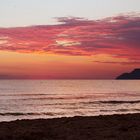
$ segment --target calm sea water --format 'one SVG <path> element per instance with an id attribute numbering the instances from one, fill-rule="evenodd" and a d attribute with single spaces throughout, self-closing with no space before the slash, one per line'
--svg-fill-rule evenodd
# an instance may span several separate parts
<path id="1" fill-rule="evenodd" d="M 130 81 L 108 80 L 40 80 L 0 80 L 0 121 L 9 121 L 19 119 L 23 119 L 46 118 L 64 117 L 75 116 L 91 116 L 112 114 L 129 113 L 133 113 L 140 112 L 140 81 Z"/>

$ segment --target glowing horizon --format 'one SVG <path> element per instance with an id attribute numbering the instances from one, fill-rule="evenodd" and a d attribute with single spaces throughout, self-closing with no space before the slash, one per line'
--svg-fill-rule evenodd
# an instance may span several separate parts
<path id="1" fill-rule="evenodd" d="M 2 3 L 3 7 L 1 5 L 0 16 L 1 23 L 0 26 L 0 79 L 113 79 L 123 72 L 127 72 L 140 67 L 140 10 L 138 6 L 139 2 L 134 0 L 132 6 L 132 0 L 128 0 L 127 3 L 122 2 L 119 0 L 113 2 L 112 0 L 97 0 L 93 1 L 87 0 L 88 1 L 83 0 L 80 8 L 80 0 L 68 2 L 61 0 L 62 3 L 47 0 L 45 1 L 39 2 L 39 0 L 35 0 L 33 5 L 32 0 L 28 3 L 27 0 L 20 2 L 16 0 L 13 0 L 13 3 L 8 3 L 10 0 L 6 0 Z M 56 21 L 51 21 L 50 19 L 55 17 Z M 53 5 L 58 10 L 51 9 Z M 10 23 L 9 19 L 15 17 Z M 6 13 L 4 8 L 9 8 Z M 106 6 L 101 4 L 106 2 Z M 46 16 L 48 20 L 43 20 Z M 90 15 L 91 11 L 95 13 Z M 42 13 L 49 12 L 45 15 Z M 92 11 L 92 3 L 94 8 Z M 39 7 L 40 11 L 36 11 Z M 27 12 L 31 13 L 28 16 Z M 13 7 L 17 7 L 14 10 Z M 27 19 L 23 18 L 27 16 Z M 36 16 L 37 20 L 34 19 Z M 19 13 L 16 11 L 19 10 Z"/>

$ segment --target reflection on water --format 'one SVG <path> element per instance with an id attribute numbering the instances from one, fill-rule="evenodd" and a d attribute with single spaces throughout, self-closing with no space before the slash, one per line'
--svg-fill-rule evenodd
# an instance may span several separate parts
<path id="1" fill-rule="evenodd" d="M 131 113 L 140 112 L 140 81 L 135 81 L 101 80 L 40 80 L 1 80 L 0 83 L 0 121 L 8 121 L 18 119 L 48 118 L 61 117 L 68 116 L 87 115 L 91 116 L 108 114 Z"/>

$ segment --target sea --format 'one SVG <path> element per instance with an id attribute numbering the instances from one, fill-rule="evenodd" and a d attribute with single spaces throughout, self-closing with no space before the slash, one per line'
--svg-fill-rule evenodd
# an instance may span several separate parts
<path id="1" fill-rule="evenodd" d="M 140 113 L 140 80 L 81 80 L 0 80 L 0 122 L 5 121 L 10 121 L 19 119 L 19 120 L 23 119 L 56 118 L 64 117 L 83 116 L 89 116 L 108 115 L 117 114 L 136 113 Z"/>

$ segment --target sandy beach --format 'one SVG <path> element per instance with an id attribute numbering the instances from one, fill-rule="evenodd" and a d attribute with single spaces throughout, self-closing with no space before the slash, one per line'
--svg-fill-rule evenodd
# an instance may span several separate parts
<path id="1" fill-rule="evenodd" d="M 104 139 L 109 140 L 115 140 L 113 139 L 120 140 L 126 139 L 129 140 L 139 140 L 140 138 L 140 114 L 128 114 L 126 115 L 118 115 L 90 117 L 80 117 L 80 116 L 69 118 L 62 118 L 50 119 L 24 120 L 20 120 L 9 122 L 1 122 L 0 125 L 0 140 L 100 140 Z"/>

